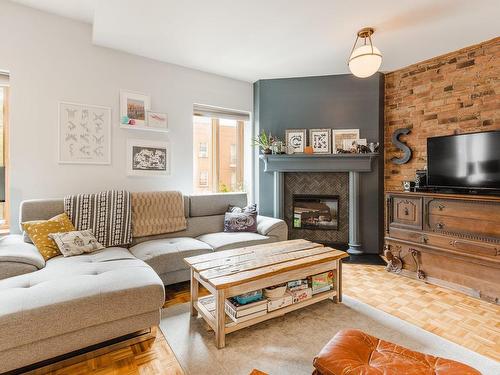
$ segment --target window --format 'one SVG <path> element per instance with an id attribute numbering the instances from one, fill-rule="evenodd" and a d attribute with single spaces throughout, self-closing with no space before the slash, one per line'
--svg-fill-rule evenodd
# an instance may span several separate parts
<path id="1" fill-rule="evenodd" d="M 8 130 L 9 108 L 9 76 L 1 72 L 0 73 L 0 230 L 8 229 L 9 225 L 8 218 L 8 180 L 7 175 L 8 161 L 7 157 L 8 153 Z"/>
<path id="2" fill-rule="evenodd" d="M 199 186 L 202 187 L 208 187 L 208 182 L 209 184 L 208 177 L 208 172 L 206 171 L 201 171 L 199 177 Z"/>
<path id="3" fill-rule="evenodd" d="M 201 142 L 199 145 L 199 158 L 208 158 L 208 144 L 205 142 Z"/>
<path id="4" fill-rule="evenodd" d="M 244 186 L 244 137 L 245 127 L 248 123 L 249 115 L 245 113 L 235 113 L 204 106 L 195 105 L 193 120 L 193 141 L 195 153 L 194 158 L 194 189 L 195 193 L 243 191 Z"/>

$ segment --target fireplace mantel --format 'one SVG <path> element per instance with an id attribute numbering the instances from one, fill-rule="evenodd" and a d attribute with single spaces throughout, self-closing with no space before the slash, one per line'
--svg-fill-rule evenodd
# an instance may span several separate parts
<path id="1" fill-rule="evenodd" d="M 287 172 L 349 172 L 349 248 L 348 252 L 351 254 L 361 254 L 362 252 L 359 236 L 359 172 L 372 172 L 372 161 L 378 156 L 378 153 L 368 153 L 366 154 L 317 154 L 313 155 L 305 154 L 279 155 L 260 155 L 260 159 L 264 162 L 264 172 L 274 173 L 274 216 L 278 218 L 284 218 L 283 205 L 283 175 Z"/>
<path id="2" fill-rule="evenodd" d="M 307 154 L 277 155 L 260 155 L 260 159 L 264 161 L 264 171 L 267 172 L 370 172 L 372 169 L 372 162 L 374 158 L 378 157 L 378 153 L 356 154 L 349 154 L 315 154 L 311 155 Z"/>

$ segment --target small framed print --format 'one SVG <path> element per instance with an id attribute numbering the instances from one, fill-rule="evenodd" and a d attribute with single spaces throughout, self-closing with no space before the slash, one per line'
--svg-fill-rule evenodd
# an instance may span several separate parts
<path id="1" fill-rule="evenodd" d="M 164 131 L 164 132 L 168 131 L 167 114 L 158 112 L 150 111 L 146 111 L 146 126 L 152 130 L 160 131 Z"/>
<path id="2" fill-rule="evenodd" d="M 310 145 L 313 149 L 313 153 L 322 154 L 331 154 L 331 129 L 309 129 L 309 139 Z"/>
<path id="3" fill-rule="evenodd" d="M 352 141 L 359 139 L 359 129 L 332 129 L 332 137 L 333 153 L 337 153 L 339 149 L 341 150 L 345 150 L 344 145 L 346 140 L 352 144 Z"/>
<path id="4" fill-rule="evenodd" d="M 168 176 L 170 173 L 170 148 L 168 142 L 160 141 L 129 139 L 127 142 L 127 175 L 132 176 Z"/>
<path id="5" fill-rule="evenodd" d="M 122 90 L 120 93 L 120 122 L 122 126 L 131 127 L 137 126 L 140 127 L 145 127 L 147 122 L 146 117 L 146 112 L 150 110 L 151 103 L 151 99 L 149 95 L 141 93 Z"/>
<path id="6" fill-rule="evenodd" d="M 304 149 L 306 145 L 306 129 L 287 129 L 286 132 L 286 143 L 288 146 L 292 146 L 294 149 L 294 153 L 304 153 Z"/>

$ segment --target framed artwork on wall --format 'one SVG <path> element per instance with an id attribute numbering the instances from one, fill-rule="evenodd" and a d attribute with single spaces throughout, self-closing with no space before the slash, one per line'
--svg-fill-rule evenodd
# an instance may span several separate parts
<path id="1" fill-rule="evenodd" d="M 309 129 L 309 139 L 310 145 L 313 149 L 313 153 L 322 154 L 331 154 L 331 129 Z"/>
<path id="2" fill-rule="evenodd" d="M 151 97 L 147 94 L 132 91 L 120 90 L 120 121 L 121 127 L 128 128 L 133 128 L 135 127 L 142 128 L 146 127 L 147 122 L 146 113 L 151 107 Z"/>
<path id="3" fill-rule="evenodd" d="M 332 144 L 334 149 L 334 153 L 337 153 L 339 149 L 344 151 L 344 141 L 346 140 L 351 142 L 355 140 L 359 139 L 359 129 L 332 129 Z"/>
<path id="4" fill-rule="evenodd" d="M 58 152 L 59 156 L 59 163 L 64 164 L 111 164 L 111 108 L 100 106 L 68 102 L 59 102 Z"/>
<path id="5" fill-rule="evenodd" d="M 136 139 L 129 139 L 127 142 L 127 175 L 132 176 L 166 176 L 170 174 L 170 149 L 169 142 L 163 141 L 140 140 Z"/>
<path id="6" fill-rule="evenodd" d="M 167 114 L 153 111 L 146 111 L 146 126 L 151 130 L 167 132 L 168 131 Z"/>
<path id="7" fill-rule="evenodd" d="M 286 143 L 288 146 L 292 146 L 294 149 L 294 153 L 303 153 L 306 145 L 306 129 L 287 129 L 286 132 Z"/>

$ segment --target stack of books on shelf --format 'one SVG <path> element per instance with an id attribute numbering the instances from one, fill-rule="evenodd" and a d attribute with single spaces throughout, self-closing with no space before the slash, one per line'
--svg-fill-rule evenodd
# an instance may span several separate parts
<path id="1" fill-rule="evenodd" d="M 228 298 L 225 303 L 225 311 L 230 320 L 226 320 L 226 323 L 234 322 L 235 323 L 240 323 L 267 314 L 267 300 L 263 299 L 245 304 L 238 303 L 235 298 Z M 199 303 L 203 305 L 214 317 L 216 308 L 215 296 L 211 295 L 199 298 Z"/>
<path id="2" fill-rule="evenodd" d="M 225 312 L 235 323 L 239 323 L 267 314 L 267 299 L 262 299 L 252 302 L 244 304 L 239 304 L 235 298 L 230 298 L 226 300 L 225 307 Z"/>

